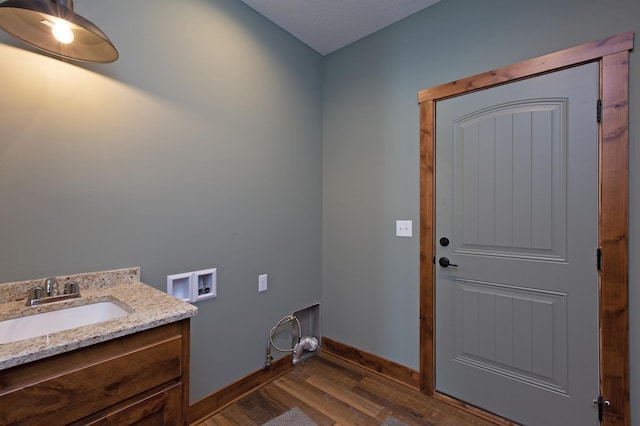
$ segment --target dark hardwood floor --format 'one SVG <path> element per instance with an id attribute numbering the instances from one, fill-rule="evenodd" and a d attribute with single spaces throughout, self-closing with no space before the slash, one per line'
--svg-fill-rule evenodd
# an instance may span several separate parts
<path id="1" fill-rule="evenodd" d="M 433 425 L 442 426 L 493 425 L 491 423 L 417 392 L 406 386 L 385 378 L 378 374 L 325 352 L 321 353 L 300 364 L 272 382 L 258 389 L 200 423 L 196 426 L 259 426 L 297 406 L 320 426 L 380 425 L 391 416 L 411 426 Z"/>

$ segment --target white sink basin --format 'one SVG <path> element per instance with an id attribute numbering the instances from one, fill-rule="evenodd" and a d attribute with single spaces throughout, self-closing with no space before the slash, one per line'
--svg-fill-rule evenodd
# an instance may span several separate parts
<path id="1" fill-rule="evenodd" d="M 130 313 L 113 302 L 106 301 L 67 308 L 49 312 L 42 313 L 6 320 L 0 322 L 0 344 L 9 343 L 34 337 L 43 336 L 48 334 L 123 317 Z"/>

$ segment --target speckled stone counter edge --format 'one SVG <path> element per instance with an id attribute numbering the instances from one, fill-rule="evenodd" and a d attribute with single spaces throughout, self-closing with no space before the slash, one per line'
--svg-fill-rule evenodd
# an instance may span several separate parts
<path id="1" fill-rule="evenodd" d="M 35 307 L 25 307 L 26 290 L 35 285 L 42 285 L 43 279 L 0 284 L 0 320 L 59 309 L 63 307 L 107 301 L 113 301 L 131 313 L 127 316 L 103 322 L 0 345 L 0 370 L 30 362 L 170 323 L 194 316 L 197 312 L 197 308 L 176 298 L 140 282 L 140 267 L 57 277 L 62 284 L 68 280 L 75 280 L 80 284 L 81 298 L 70 301 L 52 303 Z"/>

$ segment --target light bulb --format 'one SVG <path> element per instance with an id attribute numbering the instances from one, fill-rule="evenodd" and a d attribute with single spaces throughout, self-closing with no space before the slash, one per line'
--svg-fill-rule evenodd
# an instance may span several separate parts
<path id="1" fill-rule="evenodd" d="M 64 20 L 59 20 L 52 26 L 52 31 L 55 38 L 63 44 L 68 44 L 74 41 L 74 35 L 70 27 L 68 22 Z"/>

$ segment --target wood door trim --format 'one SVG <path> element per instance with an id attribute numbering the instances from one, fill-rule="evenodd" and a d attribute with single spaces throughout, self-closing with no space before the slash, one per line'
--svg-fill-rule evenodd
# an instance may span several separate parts
<path id="1" fill-rule="evenodd" d="M 611 402 L 611 407 L 605 410 L 603 425 L 630 425 L 629 378 L 628 289 L 628 69 L 629 51 L 633 49 L 633 32 L 629 32 L 582 45 L 420 91 L 417 96 L 420 107 L 420 351 L 420 389 L 431 396 L 435 393 L 435 324 L 434 293 L 435 289 L 433 256 L 435 251 L 434 226 L 434 177 L 435 103 L 440 100 L 591 62 L 600 63 L 600 94 L 603 106 L 602 119 L 599 129 L 599 241 L 604 261 L 599 281 L 600 392 L 603 397 Z"/>
<path id="2" fill-rule="evenodd" d="M 418 96 L 418 102 L 422 103 L 431 100 L 440 100 L 450 97 L 511 82 L 515 80 L 526 78 L 589 62 L 593 62 L 611 54 L 628 51 L 633 48 L 633 32 L 628 32 L 539 57 L 483 73 L 419 91 Z"/>

